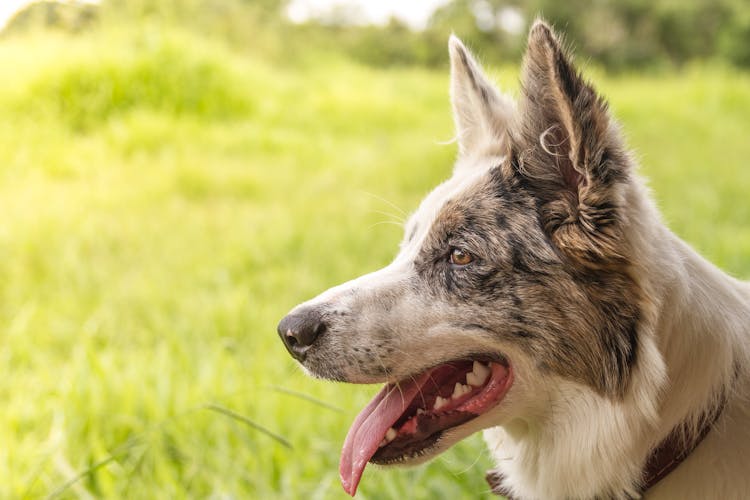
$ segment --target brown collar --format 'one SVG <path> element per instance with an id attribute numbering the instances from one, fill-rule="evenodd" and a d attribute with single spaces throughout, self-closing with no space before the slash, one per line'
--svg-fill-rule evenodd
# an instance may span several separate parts
<path id="1" fill-rule="evenodd" d="M 652 451 L 644 467 L 642 484 L 639 493 L 643 493 L 656 484 L 670 473 L 688 457 L 702 441 L 713 427 L 724 408 L 724 402 L 712 411 L 704 413 L 701 419 L 703 423 L 694 439 L 686 442 L 684 438 L 683 426 L 679 425 Z M 514 500 L 510 492 L 502 485 L 504 478 L 502 474 L 495 470 L 489 470 L 486 475 L 486 479 L 495 494 L 504 496 L 510 500 Z"/>

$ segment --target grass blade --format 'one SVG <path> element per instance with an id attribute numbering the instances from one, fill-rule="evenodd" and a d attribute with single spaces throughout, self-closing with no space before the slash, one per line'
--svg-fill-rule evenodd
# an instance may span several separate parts
<path id="1" fill-rule="evenodd" d="M 85 477 L 91 474 L 100 468 L 105 466 L 114 461 L 120 456 L 128 452 L 130 450 L 124 450 L 118 453 L 112 454 L 101 460 L 93 464 L 88 468 L 79 473 L 67 481 L 46 497 L 52 499 L 57 498 L 76 483 Z"/>
<path id="2" fill-rule="evenodd" d="M 293 449 L 293 447 L 289 441 L 252 420 L 229 409 L 215 404 L 206 404 L 204 408 L 224 415 L 243 423 L 256 430 L 268 436 L 289 449 Z"/>
<path id="3" fill-rule="evenodd" d="M 291 390 L 278 386 L 270 386 L 271 389 L 277 392 L 292 396 L 312 403 L 322 407 L 339 413 L 345 412 L 340 408 L 303 393 Z"/>

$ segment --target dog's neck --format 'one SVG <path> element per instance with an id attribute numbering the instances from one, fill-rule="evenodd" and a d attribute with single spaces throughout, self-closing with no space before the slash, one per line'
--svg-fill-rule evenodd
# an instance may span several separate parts
<path id="1" fill-rule="evenodd" d="M 748 357 L 746 345 L 750 326 L 750 300 L 747 294 L 747 286 L 726 275 L 696 253 L 682 241 L 669 233 L 665 237 L 672 247 L 675 261 L 667 270 L 673 277 L 663 285 L 663 300 L 656 328 L 658 346 L 666 364 L 668 380 L 660 412 L 662 439 L 673 427 L 685 421 L 697 432 L 703 414 L 722 403 L 737 375 L 737 371 Z"/>
<path id="2" fill-rule="evenodd" d="M 677 427 L 651 452 L 641 475 L 641 481 L 638 488 L 640 492 L 646 492 L 674 470 L 690 455 L 712 429 L 724 409 L 725 404 L 723 403 L 703 416 L 703 420 L 697 434 L 686 439 L 682 427 Z M 505 497 L 510 500 L 514 500 L 513 491 L 504 485 L 506 478 L 497 470 L 489 470 L 486 475 L 486 480 L 493 493 Z"/>
<path id="3" fill-rule="evenodd" d="M 728 394 L 738 366 L 744 366 L 750 358 L 746 347 L 750 320 L 750 297 L 747 286 L 722 273 L 661 225 L 635 228 L 637 252 L 645 266 L 636 271 L 642 273 L 652 305 L 649 322 L 641 333 L 637 368 L 634 372 L 629 393 L 621 402 L 599 396 L 561 380 L 562 391 L 547 406 L 552 409 L 537 422 L 517 422 L 485 432 L 489 444 L 497 443 L 496 459 L 506 487 L 518 498 L 548 498 L 637 497 L 642 489 L 644 468 L 649 456 L 676 429 L 680 429 L 687 443 L 700 435 L 707 415 L 713 415 Z M 654 209 L 645 196 L 640 199 L 642 209 L 652 213 L 643 220 L 658 220 Z"/>

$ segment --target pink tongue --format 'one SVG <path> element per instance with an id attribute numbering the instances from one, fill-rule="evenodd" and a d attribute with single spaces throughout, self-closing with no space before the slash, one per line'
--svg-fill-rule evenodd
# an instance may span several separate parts
<path id="1" fill-rule="evenodd" d="M 410 404 L 430 375 L 429 371 L 417 379 L 398 383 L 398 385 L 387 384 L 357 416 L 348 433 L 343 446 L 339 467 L 340 477 L 344 490 L 352 496 L 355 494 L 365 467 L 378 448 L 387 431 L 400 417 Z"/>

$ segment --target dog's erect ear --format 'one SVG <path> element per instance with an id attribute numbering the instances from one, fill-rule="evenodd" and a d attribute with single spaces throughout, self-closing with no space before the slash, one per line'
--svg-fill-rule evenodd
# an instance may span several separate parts
<path id="1" fill-rule="evenodd" d="M 609 115 L 607 104 L 581 76 L 573 66 L 552 29 L 542 21 L 536 21 L 530 31 L 523 67 L 522 90 L 517 119 L 512 130 L 512 165 L 539 201 L 541 221 L 552 240 L 561 250 L 584 263 L 596 265 L 621 257 L 620 253 L 622 185 L 628 178 L 630 161 L 622 146 L 618 128 Z"/>
<path id="2" fill-rule="evenodd" d="M 451 65 L 451 98 L 460 158 L 475 154 L 487 154 L 500 155 L 506 153 L 507 143 L 507 129 L 514 110 L 513 100 L 500 93 L 484 74 L 480 66 L 468 50 L 455 35 L 451 35 L 449 42 L 449 50 Z"/>

